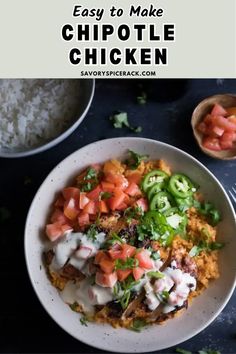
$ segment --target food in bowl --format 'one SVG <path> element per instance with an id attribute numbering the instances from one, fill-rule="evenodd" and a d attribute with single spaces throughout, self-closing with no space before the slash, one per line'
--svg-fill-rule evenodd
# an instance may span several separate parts
<path id="1" fill-rule="evenodd" d="M 109 323 L 115 327 L 123 327 L 139 330 L 142 325 L 160 323 L 179 314 L 182 309 L 187 308 L 192 299 L 206 289 L 211 281 L 219 277 L 218 251 L 223 245 L 217 241 L 217 231 L 216 226 L 220 219 L 219 212 L 197 191 L 198 187 L 190 178 L 181 173 L 172 173 L 169 165 L 164 160 L 147 160 L 147 156 L 142 156 L 130 150 L 130 157 L 127 161 L 110 160 L 102 164 L 94 164 L 79 173 L 73 184 L 64 188 L 58 195 L 54 203 L 50 215 L 50 221 L 46 226 L 46 232 L 51 244 L 44 250 L 46 268 L 51 282 L 59 291 L 62 298 L 72 309 L 85 315 L 87 320 Z"/>
<path id="2" fill-rule="evenodd" d="M 40 146 L 48 142 L 59 135 L 75 121 L 80 99 L 80 84 L 79 80 L 54 79 L 43 80 L 39 79 L 2 79 L 0 82 L 0 149 L 5 149 L 10 151 L 15 149 L 19 150 L 23 150 Z"/>
<path id="3" fill-rule="evenodd" d="M 225 108 L 219 104 L 214 104 L 214 105 L 210 113 L 207 114 L 199 124 L 198 122 L 197 128 L 200 133 L 203 134 L 203 140 L 202 144 L 204 148 L 215 151 L 228 150 L 235 148 L 236 144 L 236 107 L 231 107 Z"/>

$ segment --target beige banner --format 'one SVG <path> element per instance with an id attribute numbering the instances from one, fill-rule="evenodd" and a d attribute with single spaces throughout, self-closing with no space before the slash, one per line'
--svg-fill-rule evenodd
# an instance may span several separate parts
<path id="1" fill-rule="evenodd" d="M 135 78 L 139 77 L 148 78 L 152 77 L 169 78 L 225 78 L 236 77 L 236 34 L 235 25 L 236 21 L 235 0 L 161 0 L 157 1 L 115 0 L 72 0 L 0 0 L 0 40 L 1 44 L 0 73 L 0 78 L 69 78 L 90 77 Z M 85 24 L 89 24 L 89 32 L 83 35 L 81 31 L 86 29 Z M 89 57 L 95 55 L 97 62 L 93 62 Z M 107 38 L 106 42 L 101 40 L 102 33 Z M 116 63 L 110 63 L 111 56 Z M 115 8 L 112 15 L 111 7 Z M 127 28 L 131 29 L 129 34 Z M 138 41 L 138 30 L 140 38 Z"/>

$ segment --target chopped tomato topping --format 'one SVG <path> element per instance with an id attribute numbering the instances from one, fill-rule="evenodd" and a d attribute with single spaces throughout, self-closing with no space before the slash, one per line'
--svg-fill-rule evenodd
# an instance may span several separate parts
<path id="1" fill-rule="evenodd" d="M 127 176 L 126 177 L 130 184 L 132 182 L 137 184 L 137 185 L 141 182 L 142 176 L 142 174 L 138 172 L 133 172 L 131 173 Z"/>
<path id="2" fill-rule="evenodd" d="M 90 224 L 89 214 L 84 212 L 83 212 L 79 214 L 78 219 L 78 223 L 80 227 L 83 227 Z"/>
<path id="3" fill-rule="evenodd" d="M 227 111 L 219 104 L 215 104 L 212 109 L 211 114 L 211 115 L 220 116 L 218 115 L 223 116 L 227 115 Z"/>
<path id="4" fill-rule="evenodd" d="M 62 225 L 63 224 L 65 224 L 69 222 L 69 220 L 60 209 L 55 209 L 50 219 L 51 222 L 54 223 L 56 222 Z"/>
<path id="5" fill-rule="evenodd" d="M 121 245 L 115 244 L 114 246 L 116 247 L 112 247 L 108 252 L 110 255 L 112 259 L 118 259 L 125 260 L 129 257 L 133 257 L 136 251 L 136 247 L 132 246 L 128 244 L 125 243 Z"/>
<path id="6" fill-rule="evenodd" d="M 108 274 L 101 272 L 96 272 L 95 281 L 97 284 L 103 287 L 108 287 L 112 288 L 116 283 L 118 278 L 116 272 L 115 272 Z"/>
<path id="7" fill-rule="evenodd" d="M 112 193 L 115 188 L 115 185 L 112 183 L 104 181 L 102 181 L 101 184 L 102 189 L 105 193 L 106 192 Z"/>
<path id="8" fill-rule="evenodd" d="M 139 266 L 146 269 L 150 269 L 153 268 L 153 262 L 147 250 L 143 249 L 135 255 L 135 257 L 139 262 Z"/>
<path id="9" fill-rule="evenodd" d="M 100 267 L 103 272 L 109 274 L 113 272 L 114 268 L 114 261 L 108 258 L 104 258 L 104 257 L 100 260 L 99 265 Z"/>
<path id="10" fill-rule="evenodd" d="M 109 207 L 110 205 L 111 210 L 116 210 L 116 208 L 120 206 L 124 201 L 124 200 L 126 197 L 125 193 L 120 189 L 119 188 L 115 188 L 113 194 L 113 195 L 108 201 Z"/>
<path id="11" fill-rule="evenodd" d="M 223 129 L 227 131 L 236 131 L 236 124 L 235 124 L 231 122 L 226 118 L 218 115 L 219 116 L 212 116 L 212 123 Z"/>
<path id="12" fill-rule="evenodd" d="M 221 150 L 221 146 L 220 145 L 219 140 L 218 138 L 210 137 L 205 137 L 202 144 L 204 148 L 215 151 L 219 151 Z"/>
<path id="13" fill-rule="evenodd" d="M 67 218 L 71 220 L 75 220 L 77 217 L 79 213 L 79 209 L 75 199 L 73 198 L 71 198 L 65 202 L 64 207 L 64 213 Z"/>
<path id="14" fill-rule="evenodd" d="M 135 196 L 140 195 L 142 194 L 137 184 L 133 182 L 130 182 L 128 187 L 125 189 L 125 193 L 131 196 Z"/>
<path id="15" fill-rule="evenodd" d="M 87 193 L 87 198 L 91 199 L 89 200 L 97 201 L 99 198 L 100 194 L 102 191 L 101 187 L 98 185 L 96 188 L 91 191 Z"/>
<path id="16" fill-rule="evenodd" d="M 125 175 L 120 174 L 116 174 L 109 172 L 105 177 L 106 181 L 115 185 L 116 187 L 121 189 L 122 190 L 126 189 L 128 186 L 128 180 L 123 176 Z"/>
<path id="17" fill-rule="evenodd" d="M 50 241 L 54 242 L 55 241 L 60 237 L 63 235 L 63 231 L 61 229 L 61 225 L 58 223 L 55 223 L 51 224 L 47 224 L 46 227 L 46 234 L 50 240 Z"/>
<path id="18" fill-rule="evenodd" d="M 143 275 L 145 271 L 144 270 L 144 269 L 140 267 L 137 267 L 133 269 L 133 276 L 136 281 L 140 279 Z"/>
<path id="19" fill-rule="evenodd" d="M 88 199 L 85 192 L 81 192 L 80 194 L 79 205 L 80 209 L 83 209 L 88 203 L 90 201 L 89 198 Z"/>
<path id="20" fill-rule="evenodd" d="M 85 213 L 92 214 L 96 214 L 98 209 L 97 206 L 97 205 L 94 201 L 90 200 L 85 206 L 83 210 Z"/>
<path id="21" fill-rule="evenodd" d="M 148 210 L 148 203 L 146 199 L 145 198 L 141 198 L 139 199 L 134 203 L 138 206 L 137 207 L 141 208 L 142 211 L 145 212 Z"/>
<path id="22" fill-rule="evenodd" d="M 122 270 L 120 269 L 115 272 L 117 272 L 117 276 L 119 281 L 124 281 L 132 272 L 132 270 L 130 269 L 126 269 Z"/>
<path id="23" fill-rule="evenodd" d="M 99 201 L 99 211 L 102 213 L 108 213 L 109 211 L 109 209 L 105 201 L 104 200 L 100 200 L 102 201 Z"/>
<path id="24" fill-rule="evenodd" d="M 223 150 L 227 150 L 232 148 L 233 147 L 233 143 L 235 139 L 236 134 L 233 132 L 225 132 L 220 139 L 220 145 Z"/>
<path id="25" fill-rule="evenodd" d="M 64 206 L 65 200 L 63 196 L 61 194 L 56 200 L 54 204 L 54 206 L 58 208 L 61 207 L 63 208 Z"/>
<path id="26" fill-rule="evenodd" d="M 77 200 L 79 199 L 80 192 L 78 188 L 72 187 L 67 187 L 62 190 L 63 197 L 67 200 L 71 198 L 73 198 Z"/>

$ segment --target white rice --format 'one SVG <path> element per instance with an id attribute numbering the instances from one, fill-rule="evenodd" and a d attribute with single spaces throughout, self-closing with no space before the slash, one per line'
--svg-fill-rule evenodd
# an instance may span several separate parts
<path id="1" fill-rule="evenodd" d="M 56 79 L 48 80 L 34 79 L 30 80 L 26 79 L 2 79 L 0 82 L 0 148 L 12 149 L 37 147 L 51 140 L 62 133 L 77 117 L 79 101 L 79 80 L 70 80 Z"/>

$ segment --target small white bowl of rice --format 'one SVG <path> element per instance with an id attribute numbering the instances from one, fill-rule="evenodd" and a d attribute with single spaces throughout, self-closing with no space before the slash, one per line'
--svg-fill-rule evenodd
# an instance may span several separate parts
<path id="1" fill-rule="evenodd" d="M 42 152 L 54 146 L 62 141 L 70 135 L 79 125 L 86 115 L 91 104 L 93 98 L 95 86 L 95 81 L 91 79 L 86 80 L 74 79 L 0 79 L 0 157 L 10 158 L 23 157 Z"/>

